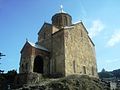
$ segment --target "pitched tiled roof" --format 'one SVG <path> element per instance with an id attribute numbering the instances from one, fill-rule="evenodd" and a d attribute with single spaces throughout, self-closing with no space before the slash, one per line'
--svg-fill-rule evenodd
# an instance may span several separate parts
<path id="1" fill-rule="evenodd" d="M 44 47 L 40 45 L 32 43 L 33 42 L 27 41 L 31 46 L 45 51 L 47 51 L 49 50 Z"/>

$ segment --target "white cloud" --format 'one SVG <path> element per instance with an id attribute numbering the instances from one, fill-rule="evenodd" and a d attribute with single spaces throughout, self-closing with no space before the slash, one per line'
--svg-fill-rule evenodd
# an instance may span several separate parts
<path id="1" fill-rule="evenodd" d="M 117 32 L 116 30 L 108 41 L 107 43 L 107 47 L 112 47 L 119 43 L 120 43 L 120 30 L 117 30 Z"/>
<path id="2" fill-rule="evenodd" d="M 120 61 L 120 59 L 118 58 L 110 60 L 106 60 L 105 59 L 106 63 L 114 63 Z"/>
<path id="3" fill-rule="evenodd" d="M 90 30 L 89 33 L 90 37 L 92 38 L 96 36 L 104 29 L 104 25 L 103 25 L 102 21 L 98 20 L 94 20 L 92 23 L 91 29 L 90 27 L 89 30 Z"/>

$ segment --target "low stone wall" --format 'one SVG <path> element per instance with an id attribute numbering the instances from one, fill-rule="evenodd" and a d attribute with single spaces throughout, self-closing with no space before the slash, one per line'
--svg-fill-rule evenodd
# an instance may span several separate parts
<path id="1" fill-rule="evenodd" d="M 16 88 L 21 87 L 24 85 L 26 85 L 30 84 L 28 85 L 32 84 L 36 84 L 40 82 L 44 79 L 42 74 L 32 73 L 26 73 L 22 74 L 18 74 L 15 78 L 14 83 L 14 87 L 12 88 Z"/>

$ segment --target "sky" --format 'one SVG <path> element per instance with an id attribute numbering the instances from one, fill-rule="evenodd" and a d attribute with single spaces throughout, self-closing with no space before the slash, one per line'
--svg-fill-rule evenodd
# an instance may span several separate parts
<path id="1" fill-rule="evenodd" d="M 68 13 L 72 16 L 72 22 L 74 23 L 82 20 L 83 23 L 87 30 L 95 45 L 96 53 L 96 57 L 97 61 L 98 71 L 101 71 L 103 68 L 108 71 L 111 71 L 115 69 L 119 69 L 120 67 L 120 17 L 120 0 L 0 0 L 0 52 L 4 53 L 6 56 L 1 58 L 0 61 L 0 69 L 5 71 L 6 72 L 13 69 L 19 71 L 20 54 L 20 50 L 21 50 L 26 41 L 26 37 L 29 41 L 36 43 L 38 35 L 37 34 L 44 23 L 45 22 L 51 23 L 51 17 L 60 10 L 60 5 L 63 5 L 64 11 Z"/>

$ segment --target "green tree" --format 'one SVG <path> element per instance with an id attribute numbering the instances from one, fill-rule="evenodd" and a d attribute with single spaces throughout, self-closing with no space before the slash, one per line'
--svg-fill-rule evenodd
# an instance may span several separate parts
<path id="1" fill-rule="evenodd" d="M 102 78 L 109 78 L 115 76 L 111 73 L 113 72 L 109 72 L 105 71 L 104 67 L 101 72 L 98 73 L 99 77 Z"/>

